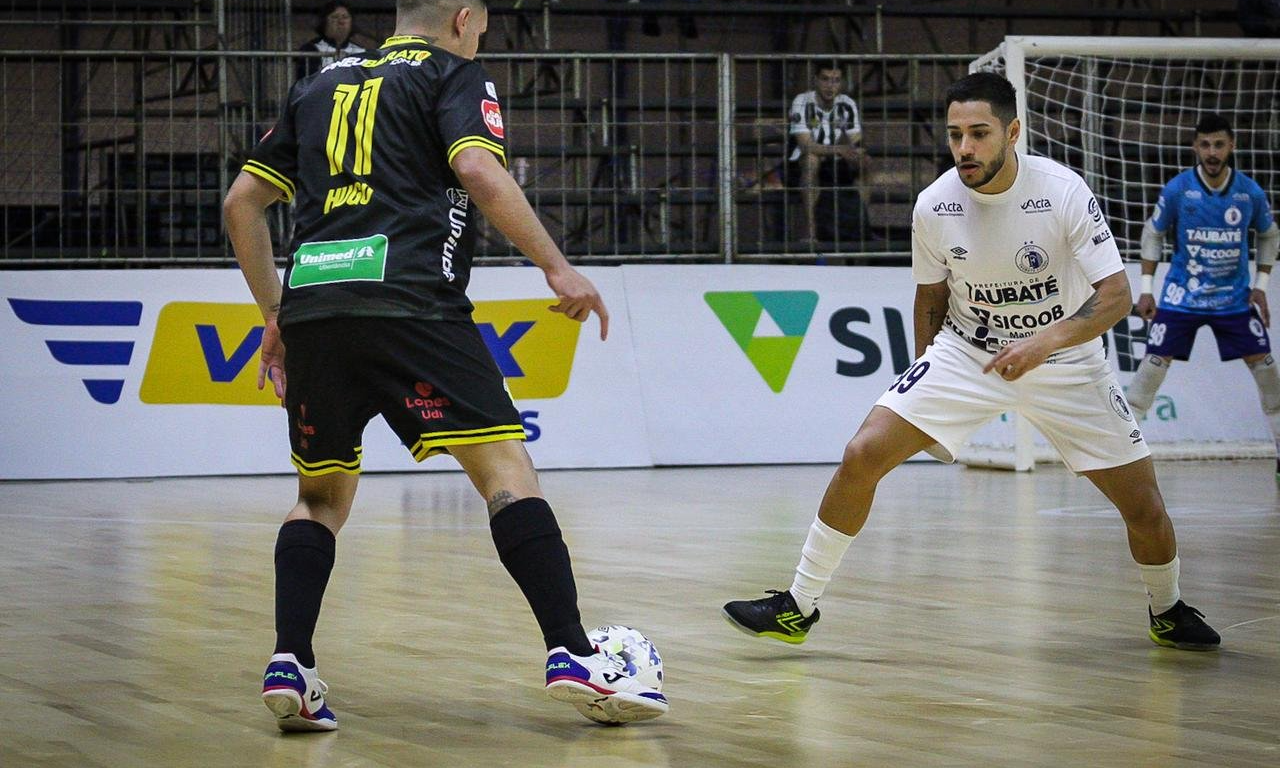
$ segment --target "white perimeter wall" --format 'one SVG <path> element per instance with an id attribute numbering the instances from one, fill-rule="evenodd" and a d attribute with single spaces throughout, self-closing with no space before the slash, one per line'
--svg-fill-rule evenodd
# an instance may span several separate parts
<path id="1" fill-rule="evenodd" d="M 580 327 L 543 309 L 553 302 L 539 271 L 531 268 L 477 269 L 471 289 L 479 321 L 488 324 L 531 439 L 528 449 L 542 468 L 836 461 L 871 404 L 910 360 L 913 286 L 908 269 L 786 266 L 626 266 L 583 270 L 599 285 L 613 316 L 609 340 L 601 343 L 595 319 Z M 258 316 L 238 271 L 232 270 L 0 271 L 0 479 L 291 473 L 284 411 L 254 387 Z M 1211 333 L 1203 329 L 1190 363 L 1175 364 L 1144 430 L 1151 441 L 1270 440 L 1251 378 L 1242 363 L 1219 364 Z M 416 465 L 379 419 L 365 433 L 364 468 L 371 471 L 457 468 L 447 456 Z M 1107 337 L 1123 384 L 1144 349 L 1142 321 L 1133 318 Z M 20 301 L 124 302 L 124 324 L 102 325 L 75 305 L 44 305 L 45 316 L 30 316 Z M 68 348 L 104 362 L 69 362 Z M 49 345 L 61 341 L 92 342 L 88 345 Z M 126 316 L 139 305 L 135 325 Z M 84 380 L 123 383 L 86 385 Z"/>

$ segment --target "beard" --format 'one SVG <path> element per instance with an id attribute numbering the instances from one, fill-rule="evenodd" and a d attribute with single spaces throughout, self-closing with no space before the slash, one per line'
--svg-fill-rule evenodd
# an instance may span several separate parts
<path id="1" fill-rule="evenodd" d="M 1007 155 L 1007 144 L 1006 147 L 1002 147 L 996 158 L 989 163 L 984 164 L 979 163 L 981 174 L 977 180 L 972 182 L 965 180 L 964 176 L 960 176 L 963 184 L 970 188 L 978 188 L 987 184 L 1002 170 L 1005 164 Z M 975 162 L 971 160 L 963 162 Z"/>

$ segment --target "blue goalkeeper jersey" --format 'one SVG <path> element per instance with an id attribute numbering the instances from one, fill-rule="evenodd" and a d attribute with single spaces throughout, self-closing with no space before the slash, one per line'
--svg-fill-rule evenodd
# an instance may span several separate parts
<path id="1" fill-rule="evenodd" d="M 1160 296 L 1160 306 L 1166 309 L 1206 314 L 1229 314 L 1249 311 L 1249 228 L 1263 233 L 1272 227 L 1273 219 L 1266 197 L 1258 184 L 1239 170 L 1231 169 L 1229 182 L 1223 190 L 1214 193 L 1202 181 L 1194 167 L 1180 173 L 1165 186 L 1151 219 L 1152 226 L 1160 233 L 1174 232 L 1171 266 Z"/>

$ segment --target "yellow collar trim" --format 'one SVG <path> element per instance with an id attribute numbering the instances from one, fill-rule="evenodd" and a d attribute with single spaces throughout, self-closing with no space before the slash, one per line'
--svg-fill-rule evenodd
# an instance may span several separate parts
<path id="1" fill-rule="evenodd" d="M 432 41 L 420 36 L 414 35 L 400 35 L 388 37 L 381 47 L 384 48 L 401 45 L 412 44 L 431 45 Z"/>

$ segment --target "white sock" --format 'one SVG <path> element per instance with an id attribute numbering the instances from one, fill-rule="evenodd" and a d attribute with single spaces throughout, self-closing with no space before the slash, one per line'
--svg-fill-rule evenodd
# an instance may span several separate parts
<path id="1" fill-rule="evenodd" d="M 802 614 L 807 617 L 813 613 L 820 598 L 854 537 L 840 532 L 823 523 L 816 517 L 810 528 L 790 591 Z"/>
<path id="2" fill-rule="evenodd" d="M 1162 565 L 1151 565 L 1139 564 L 1142 579 L 1146 587 L 1147 593 L 1150 599 L 1152 613 L 1158 615 L 1170 609 L 1180 598 L 1180 592 L 1178 584 L 1179 574 L 1179 559 L 1177 554 L 1170 562 Z"/>

